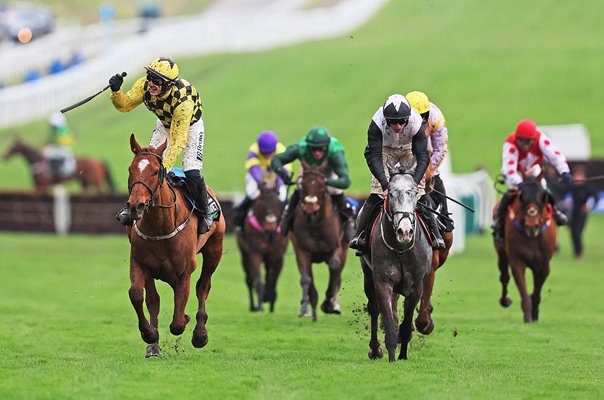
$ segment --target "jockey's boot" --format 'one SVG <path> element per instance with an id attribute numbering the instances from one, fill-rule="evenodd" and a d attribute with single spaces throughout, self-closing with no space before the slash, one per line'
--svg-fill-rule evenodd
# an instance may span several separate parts
<path id="1" fill-rule="evenodd" d="M 372 212 L 376 204 L 377 204 L 381 201 L 381 197 L 373 192 L 367 199 L 361 209 L 358 216 L 356 230 L 353 237 L 349 243 L 349 247 L 357 251 L 356 255 L 361 255 L 369 250 L 369 245 L 367 235 L 367 227 L 370 221 Z"/>
<path id="2" fill-rule="evenodd" d="M 445 243 L 440 233 L 436 214 L 426 209 L 429 208 L 432 210 L 435 208 L 433 201 L 429 195 L 423 195 L 420 199 L 420 201 L 424 207 L 422 207 L 422 213 L 428 224 L 429 229 L 434 239 L 431 246 L 435 249 L 445 249 L 446 247 Z"/>
<path id="3" fill-rule="evenodd" d="M 495 215 L 493 223 L 491 227 L 493 231 L 492 232 L 494 239 L 498 242 L 503 242 L 504 236 L 504 228 L 505 214 L 506 216 L 508 206 L 510 205 L 515 197 L 514 193 L 509 191 L 504 193 L 501 199 Z"/>
<path id="4" fill-rule="evenodd" d="M 233 221 L 237 229 L 238 230 L 242 230 L 245 220 L 250 208 L 254 201 L 253 199 L 246 195 L 242 202 L 234 209 L 235 213 L 234 214 Z"/>
<path id="5" fill-rule="evenodd" d="M 298 190 L 294 190 L 294 191 L 290 197 L 288 203 L 285 207 L 282 214 L 280 223 L 281 233 L 284 237 L 290 231 L 293 225 L 293 221 L 295 216 L 295 212 L 300 199 L 300 195 Z"/>
<path id="6" fill-rule="evenodd" d="M 568 218 L 565 213 L 560 210 L 557 205 L 552 195 L 549 196 L 550 200 L 551 198 L 550 202 L 552 206 L 554 218 L 558 226 L 562 226 L 567 224 L 568 222 Z"/>
<path id="7" fill-rule="evenodd" d="M 434 239 L 432 244 L 432 248 L 442 250 L 446 249 L 446 245 L 441 235 L 438 223 L 436 214 L 429 212 L 427 213 L 430 215 L 426 215 L 428 219 L 430 232 L 431 232 Z"/>
<path id="8" fill-rule="evenodd" d="M 115 216 L 118 222 L 119 222 L 123 225 L 128 226 L 132 226 L 134 220 L 130 217 L 126 207 L 125 207 L 119 211 Z"/>
<path id="9" fill-rule="evenodd" d="M 209 227 L 207 221 L 209 219 L 208 200 L 208 196 L 207 189 L 204 178 L 200 174 L 199 170 L 190 170 L 185 172 L 186 177 L 192 180 L 196 184 L 198 192 L 196 199 L 196 206 L 199 212 L 198 221 L 198 234 L 203 234 L 209 231 L 211 224 L 211 221 Z"/>
<path id="10" fill-rule="evenodd" d="M 347 200 L 343 193 L 331 195 L 332 200 L 338 209 L 339 214 L 342 222 L 342 227 L 344 234 L 344 238 L 347 243 L 351 241 L 355 235 L 355 212 L 354 208 Z"/>

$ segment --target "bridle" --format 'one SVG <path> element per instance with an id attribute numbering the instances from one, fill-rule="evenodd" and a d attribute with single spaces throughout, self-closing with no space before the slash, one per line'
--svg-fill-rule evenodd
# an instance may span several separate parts
<path id="1" fill-rule="evenodd" d="M 166 174 L 166 170 L 163 164 L 163 158 L 159 155 L 152 152 L 144 151 L 136 154 L 135 159 L 139 156 L 146 155 L 154 156 L 158 161 L 160 165 L 160 169 L 158 175 L 158 180 L 157 185 L 154 190 L 147 182 L 138 179 L 131 184 L 129 184 L 129 195 L 136 184 L 141 184 L 150 192 L 151 197 L 148 201 L 144 203 L 144 207 L 143 212 L 147 212 L 149 208 L 154 208 L 152 207 L 168 209 L 174 207 L 175 216 L 174 221 L 176 222 L 178 218 L 178 210 L 176 193 L 173 187 L 168 182 L 168 187 L 172 193 L 173 199 L 173 203 L 169 205 L 156 204 L 155 201 L 159 192 L 165 180 Z M 156 236 L 149 236 L 140 231 L 140 230 L 135 220 L 133 223 L 133 227 L 139 236 L 144 239 L 154 241 L 168 239 L 173 237 L 183 230 L 188 223 L 193 212 L 193 206 L 191 210 L 184 222 L 174 228 L 172 232 L 168 234 Z"/>
<path id="2" fill-rule="evenodd" d="M 397 215 L 402 215 L 401 219 L 399 223 L 405 219 L 409 219 L 409 223 L 413 225 L 413 230 L 412 241 L 410 245 L 401 250 L 397 249 L 395 245 L 388 243 L 386 236 L 384 233 L 384 229 L 383 218 L 380 227 L 382 240 L 388 249 L 398 254 L 401 254 L 410 250 L 414 247 L 415 241 L 415 237 L 417 230 L 417 218 L 412 218 L 415 216 L 415 212 L 401 211 L 396 211 L 392 212 L 389 208 L 389 202 L 387 197 L 384 201 L 384 208 L 383 212 L 389 225 L 393 231 L 394 225 L 394 220 Z M 412 175 L 414 174 L 403 172 L 399 172 L 391 174 L 390 179 L 395 175 Z"/>
<path id="3" fill-rule="evenodd" d="M 145 151 L 138 153 L 135 157 L 135 159 L 140 156 L 146 155 L 150 155 L 155 157 L 158 161 L 160 166 L 158 177 L 157 185 L 154 190 L 148 183 L 143 180 L 137 180 L 130 184 L 129 185 L 129 194 L 131 194 L 133 188 L 136 184 L 140 184 L 144 186 L 150 192 L 151 198 L 143 204 L 145 205 L 144 209 L 145 213 L 149 208 L 155 207 L 162 208 L 171 208 L 176 206 L 176 195 L 174 190 L 171 185 L 168 185 L 172 193 L 173 197 L 173 204 L 169 205 L 155 204 L 155 201 L 159 192 L 159 190 L 162 186 L 166 176 L 166 170 L 163 164 L 163 158 L 159 155 L 152 152 Z"/>

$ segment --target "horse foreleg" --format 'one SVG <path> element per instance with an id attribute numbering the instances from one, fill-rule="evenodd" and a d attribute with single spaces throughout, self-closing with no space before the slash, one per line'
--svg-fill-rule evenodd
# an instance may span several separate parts
<path id="1" fill-rule="evenodd" d="M 176 336 L 180 335 L 184 332 L 186 325 L 190 320 L 189 316 L 185 314 L 185 310 L 189 295 L 190 289 L 190 283 L 191 277 L 185 271 L 184 275 L 180 281 L 176 282 L 173 288 L 174 292 L 174 304 L 173 319 L 170 325 L 170 332 Z"/>
<path id="2" fill-rule="evenodd" d="M 253 312 L 262 310 L 262 307 L 260 293 L 262 290 L 261 273 L 260 269 L 262 260 L 259 254 L 255 253 L 256 254 L 246 254 L 243 260 L 244 267 L 246 275 L 246 284 L 248 288 L 249 300 L 249 310 Z M 256 304 L 256 296 L 258 300 Z"/>
<path id="3" fill-rule="evenodd" d="M 510 297 L 508 297 L 508 285 L 510 280 L 509 267 L 509 261 L 504 249 L 500 249 L 497 251 L 498 261 L 498 266 L 500 273 L 500 282 L 502 287 L 502 291 L 500 301 L 501 307 L 508 307 L 511 305 L 512 301 Z"/>
<path id="4" fill-rule="evenodd" d="M 208 240 L 202 251 L 203 256 L 202 271 L 196 285 L 196 292 L 198 300 L 198 310 L 196 314 L 196 325 L 193 333 L 192 342 L 193 346 L 197 348 L 203 348 L 208 342 L 208 335 L 206 327 L 208 316 L 206 309 L 206 302 L 211 286 L 211 278 L 221 260 L 223 248 L 222 237 L 215 240 Z"/>
<path id="5" fill-rule="evenodd" d="M 311 303 L 311 285 L 314 289 L 311 266 L 312 268 L 310 254 L 301 250 L 296 249 L 296 257 L 298 268 L 300 275 L 300 283 L 302 291 L 301 307 L 298 316 L 301 317 L 306 317 L 311 316 L 311 312 L 308 308 Z M 313 316 L 313 321 L 316 321 L 316 312 Z M 315 288 L 315 297 L 317 297 L 316 290 Z M 316 299 L 315 301 L 315 308 L 316 306 Z"/>
<path id="6" fill-rule="evenodd" d="M 531 309 L 533 323 L 539 320 L 539 307 L 541 299 L 541 291 L 544 283 L 548 276 L 550 272 L 550 267 L 548 261 L 538 272 L 534 273 L 534 285 L 533 292 L 531 296 L 532 304 L 532 311 Z"/>
<path id="7" fill-rule="evenodd" d="M 321 306 L 322 311 L 326 313 L 339 314 L 341 313 L 340 305 L 337 298 L 341 285 L 341 275 L 343 267 L 343 262 L 337 257 L 330 259 L 328 264 L 329 268 L 329 282 L 327 290 L 326 289 L 325 299 Z"/>
<path id="8" fill-rule="evenodd" d="M 274 256 L 270 255 L 265 261 L 266 271 L 266 282 L 263 300 L 261 301 L 270 303 L 270 312 L 274 312 L 274 309 L 277 296 L 277 282 L 281 272 L 283 265 L 283 256 Z"/>
<path id="9" fill-rule="evenodd" d="M 361 261 L 364 277 L 364 290 L 368 300 L 367 305 L 367 310 L 370 316 L 371 329 L 368 356 L 370 359 L 383 358 L 383 352 L 379 342 L 377 334 L 378 330 L 378 324 L 379 310 L 377 305 L 372 273 L 371 269 L 367 265 L 364 261 Z"/>
<path id="10" fill-rule="evenodd" d="M 390 363 L 396 360 L 395 354 L 398 341 L 397 326 L 396 319 L 393 313 L 392 303 L 393 291 L 391 286 L 382 282 L 375 282 L 374 285 L 379 309 L 382 316 L 382 321 L 384 326 L 385 336 L 385 345 L 387 349 Z"/>
<path id="11" fill-rule="evenodd" d="M 151 344 L 157 342 L 159 338 L 158 330 L 150 325 L 144 313 L 143 307 L 144 295 L 145 277 L 141 267 L 135 261 L 131 260 L 130 275 L 131 285 L 129 291 L 129 297 L 137 316 L 139 329 L 142 338 L 146 343 Z"/>
<path id="12" fill-rule="evenodd" d="M 432 270 L 425 276 L 423 284 L 423 291 L 419 308 L 418 315 L 415 321 L 415 326 L 420 333 L 427 335 L 433 331 L 434 325 L 431 315 L 432 311 L 431 301 L 431 297 L 433 290 L 436 268 L 434 263 L 439 261 L 433 259 Z"/>
<path id="13" fill-rule="evenodd" d="M 157 331 L 158 327 L 158 316 L 160 308 L 160 298 L 156 288 L 154 278 L 147 274 L 145 282 L 145 301 L 149 314 L 151 327 Z M 158 342 L 147 345 L 145 357 L 157 356 L 161 356 L 161 349 Z"/>
<path id="14" fill-rule="evenodd" d="M 527 292 L 525 276 L 525 270 L 526 268 L 523 261 L 516 259 L 511 260 L 511 267 L 513 276 L 515 281 L 518 288 L 521 299 L 521 307 L 523 312 L 524 318 L 524 322 L 528 323 L 532 322 L 532 302 L 530 297 Z"/>
<path id="15" fill-rule="evenodd" d="M 421 286 L 418 291 L 411 293 L 405 297 L 404 304 L 404 313 L 403 320 L 399 328 L 399 336 L 401 344 L 400 351 L 398 359 L 408 359 L 408 345 L 411 339 L 413 327 L 412 328 L 413 314 L 415 309 L 420 300 L 421 294 Z"/>

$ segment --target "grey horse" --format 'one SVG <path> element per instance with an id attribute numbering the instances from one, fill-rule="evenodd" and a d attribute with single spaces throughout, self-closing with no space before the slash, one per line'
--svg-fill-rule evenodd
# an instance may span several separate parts
<path id="1" fill-rule="evenodd" d="M 413 315 L 422 295 L 424 281 L 431 270 L 432 249 L 425 232 L 420 226 L 420 222 L 414 213 L 418 197 L 418 186 L 411 174 L 402 169 L 395 171 L 390 171 L 390 181 L 388 193 L 384 208 L 373 226 L 373 232 L 370 239 L 370 252 L 361 256 L 361 263 L 364 275 L 364 288 L 368 301 L 367 307 L 371 318 L 371 334 L 368 357 L 372 359 L 381 358 L 383 354 L 377 335 L 379 314 L 381 314 L 385 333 L 385 343 L 390 361 L 395 361 L 396 343 L 401 342 L 400 359 L 407 359 L 408 348 L 413 328 L 412 321 Z M 397 333 L 397 304 L 399 295 L 404 295 L 404 316 Z"/>

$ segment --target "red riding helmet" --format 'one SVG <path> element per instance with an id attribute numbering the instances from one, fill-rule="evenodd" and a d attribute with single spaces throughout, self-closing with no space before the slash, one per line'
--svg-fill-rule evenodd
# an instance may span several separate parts
<path id="1" fill-rule="evenodd" d="M 538 135 L 537 126 L 533 121 L 529 119 L 524 120 L 520 121 L 515 130 L 516 137 L 526 139 L 533 140 L 537 139 Z"/>

